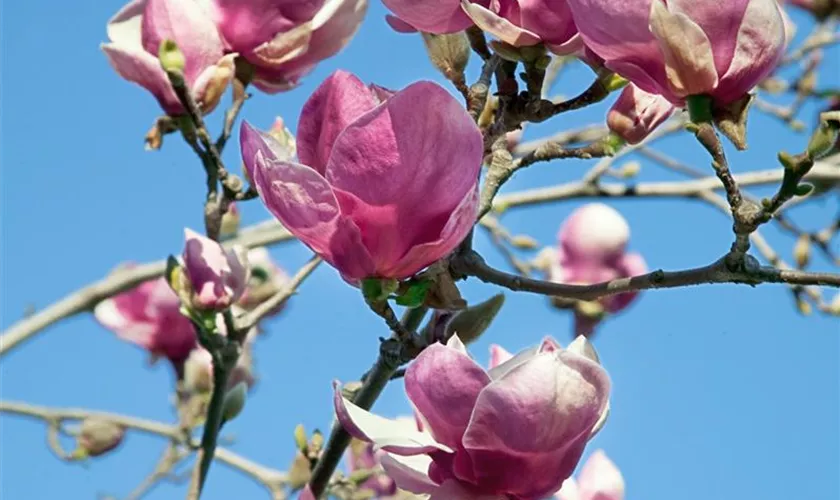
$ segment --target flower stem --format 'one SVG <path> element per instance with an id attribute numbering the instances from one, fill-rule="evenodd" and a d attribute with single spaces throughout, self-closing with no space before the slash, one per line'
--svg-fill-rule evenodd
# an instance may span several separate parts
<path id="1" fill-rule="evenodd" d="M 692 95 L 687 97 L 686 101 L 690 119 L 694 124 L 709 123 L 713 121 L 712 110 L 712 99 L 709 95 Z"/>

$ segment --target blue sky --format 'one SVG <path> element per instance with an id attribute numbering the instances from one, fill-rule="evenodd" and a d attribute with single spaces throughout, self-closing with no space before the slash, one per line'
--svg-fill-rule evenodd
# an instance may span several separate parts
<path id="1" fill-rule="evenodd" d="M 798 315 L 784 287 L 720 285 L 647 292 L 627 311 L 602 327 L 595 343 L 614 382 L 611 419 L 586 453 L 602 447 L 620 467 L 627 481 L 628 500 L 832 499 L 840 497 L 837 473 L 840 468 L 840 329 L 836 318 Z M 104 274 L 122 260 L 148 261 L 181 251 L 183 226 L 200 228 L 204 172 L 186 145 L 171 135 L 160 152 L 144 152 L 143 135 L 159 112 L 154 99 L 114 74 L 97 46 L 105 39 L 105 21 L 122 5 L 114 0 L 67 2 L 34 0 L 2 3 L 2 39 L 2 193 L 1 327 L 8 327 L 29 306 L 42 307 Z M 321 266 L 282 315 L 266 324 L 269 335 L 259 341 L 257 355 L 259 382 L 242 416 L 224 428 L 232 449 L 264 464 L 284 469 L 292 458 L 294 425 L 328 429 L 332 417 L 331 380 L 355 380 L 370 366 L 385 328 L 365 307 L 357 290 L 346 285 L 331 268 Z M 165 421 L 174 419 L 169 402 L 172 377 L 165 365 L 147 367 L 145 353 L 116 339 L 85 314 L 60 323 L 2 359 L 0 397 L 46 405 L 90 407 Z M 160 439 L 131 433 L 118 453 L 82 466 L 60 463 L 46 449 L 43 423 L 0 415 L 0 497 L 9 500 L 53 498 L 91 499 L 102 493 L 123 497 L 151 470 L 165 443 Z M 394 34 L 383 21 L 384 7 L 375 0 L 359 34 L 345 52 L 323 64 L 295 91 L 274 96 L 255 95 L 243 113 L 254 125 L 267 128 L 278 114 L 294 125 L 305 98 L 326 75 L 338 68 L 351 70 L 365 80 L 396 89 L 419 79 L 440 80 L 425 56 L 419 37 Z M 722 254 L 731 242 L 730 224 L 718 211 L 698 202 L 682 200 L 622 200 L 614 203 L 632 226 L 631 249 L 644 253 L 650 266 L 675 269 L 707 264 Z M 516 351 L 549 333 L 565 343 L 570 339 L 570 317 L 549 308 L 545 297 L 510 293 L 499 319 L 471 351 L 485 363 L 490 342 Z M 778 150 L 801 151 L 807 137 L 790 133 L 776 121 L 754 112 L 749 125 L 750 151 L 729 156 L 735 172 L 774 167 Z M 503 222 L 516 232 L 530 234 L 545 245 L 553 243 L 558 224 L 582 201 L 573 201 L 509 212 Z M 503 190 L 508 192 L 580 178 L 589 162 L 540 164 L 518 174 Z M 263 498 L 260 486 L 218 464 L 212 469 L 204 499 Z M 562 116 L 529 131 L 527 139 L 603 119 L 607 104 Z M 797 208 L 792 215 L 801 226 L 816 230 L 839 210 L 835 198 Z M 702 169 L 709 163 L 689 137 L 663 142 L 662 149 Z M 377 412 L 393 416 L 410 411 L 400 383 L 394 383 L 376 405 Z M 273 257 L 292 272 L 308 258 L 308 250 L 295 241 L 272 250 Z M 564 78 L 555 90 L 569 96 L 584 88 L 591 76 L 580 68 Z M 828 52 L 821 86 L 840 86 L 840 52 Z M 793 241 L 770 226 L 764 231 L 777 250 L 789 260 Z M 462 287 L 471 302 L 491 296 L 497 289 L 472 280 Z M 185 484 L 162 484 L 148 499 L 184 498 Z M 257 200 L 240 207 L 247 223 L 270 217 Z M 481 234 L 476 246 L 494 265 L 506 265 Z M 676 178 L 644 162 L 640 180 Z M 224 154 L 231 170 L 240 163 L 234 143 Z M 818 111 L 809 105 L 801 116 L 810 126 Z M 808 32 L 808 19 L 797 14 L 801 35 Z M 816 254 L 814 268 L 827 268 L 827 263 Z M 214 128 L 221 122 L 218 113 L 209 120 Z"/>

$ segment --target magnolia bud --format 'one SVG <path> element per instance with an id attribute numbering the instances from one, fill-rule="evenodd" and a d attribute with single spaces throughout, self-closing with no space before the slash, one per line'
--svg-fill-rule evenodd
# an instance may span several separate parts
<path id="1" fill-rule="evenodd" d="M 462 81 L 464 71 L 470 58 L 470 46 L 467 37 L 463 31 L 454 33 L 437 35 L 429 33 L 422 33 L 422 37 L 432 64 L 450 81 Z"/>
<path id="2" fill-rule="evenodd" d="M 308 448 L 308 443 L 305 429 L 303 424 L 298 424 L 294 430 L 294 439 L 297 449 L 303 452 Z"/>
<path id="3" fill-rule="evenodd" d="M 802 234 L 798 239 L 793 250 L 794 259 L 798 268 L 802 269 L 806 267 L 810 261 L 811 253 L 811 248 L 810 237 L 806 234 Z"/>
<path id="4" fill-rule="evenodd" d="M 807 301 L 797 296 L 796 302 L 798 311 L 804 316 L 809 316 L 812 312 L 812 308 L 811 304 Z"/>
<path id="5" fill-rule="evenodd" d="M 492 50 L 503 59 L 513 62 L 520 62 L 523 58 L 519 48 L 504 42 L 494 40 L 489 42 L 489 45 Z"/>
<path id="6" fill-rule="evenodd" d="M 639 174 L 641 169 L 641 165 L 638 161 L 634 161 L 623 164 L 619 171 L 620 175 L 624 178 L 630 178 L 634 177 Z"/>
<path id="7" fill-rule="evenodd" d="M 159 47 L 158 57 L 162 68 L 168 73 L 176 73 L 183 74 L 186 62 L 185 57 L 177 45 L 175 41 L 167 39 L 162 41 Z"/>
<path id="8" fill-rule="evenodd" d="M 835 294 L 834 298 L 828 307 L 828 312 L 833 315 L 840 316 L 840 292 Z"/>
<path id="9" fill-rule="evenodd" d="M 247 397 L 247 393 L 248 387 L 247 383 L 243 381 L 238 383 L 231 389 L 227 391 L 224 397 L 222 411 L 222 416 L 224 423 L 232 420 L 238 416 L 244 408 Z"/>
<path id="10" fill-rule="evenodd" d="M 240 216 L 237 207 L 235 203 L 231 203 L 229 206 L 227 211 L 223 214 L 221 222 L 220 237 L 221 240 L 225 240 L 236 236 L 238 232 L 240 224 Z"/>
<path id="11" fill-rule="evenodd" d="M 488 328 L 499 312 L 504 304 L 505 298 L 504 294 L 499 293 L 487 300 L 473 306 L 468 307 L 455 316 L 449 324 L 448 328 L 449 332 L 456 333 L 463 343 L 467 344 L 477 339 Z"/>
<path id="12" fill-rule="evenodd" d="M 531 250 L 539 248 L 539 242 L 531 236 L 525 235 L 516 235 L 510 239 L 511 245 L 517 248 L 522 249 Z"/>
<path id="13" fill-rule="evenodd" d="M 816 131 L 812 134 L 807 147 L 807 153 L 810 159 L 818 159 L 831 152 L 838 138 L 838 132 L 840 132 L 840 121 L 825 119 L 826 115 L 831 118 L 832 113 L 823 113 L 821 116 L 821 122 Z"/>
<path id="14" fill-rule="evenodd" d="M 74 453 L 74 457 L 81 458 L 99 456 L 112 450 L 118 446 L 123 440 L 125 433 L 125 429 L 121 426 L 109 420 L 93 417 L 87 417 L 82 422 L 81 429 L 77 441 L 77 449 Z"/>
<path id="15" fill-rule="evenodd" d="M 293 461 L 288 471 L 287 478 L 288 485 L 294 490 L 302 488 L 303 486 L 307 484 L 311 477 L 311 462 L 303 453 L 297 452 Z M 300 498 L 304 498 L 302 495 Z"/>

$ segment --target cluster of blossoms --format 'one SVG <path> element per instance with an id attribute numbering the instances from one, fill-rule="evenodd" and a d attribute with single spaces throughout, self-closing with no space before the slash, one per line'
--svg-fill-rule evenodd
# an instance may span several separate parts
<path id="1" fill-rule="evenodd" d="M 167 114 L 176 115 L 184 111 L 157 57 L 163 40 L 174 40 L 184 57 L 184 78 L 203 112 L 212 111 L 235 73 L 234 59 L 241 58 L 239 64 L 247 64 L 253 85 L 266 92 L 273 93 L 293 88 L 318 62 L 335 54 L 345 46 L 358 29 L 367 8 L 367 0 L 320 0 L 304 2 L 280 0 L 241 1 L 237 0 L 134 0 L 125 6 L 109 21 L 107 31 L 110 42 L 101 46 L 113 67 L 123 78 L 141 85 L 153 94 Z"/>
<path id="2" fill-rule="evenodd" d="M 248 311 L 282 288 L 289 276 L 272 261 L 264 248 L 252 249 L 246 253 L 239 249 L 225 250 L 217 243 L 187 229 L 185 248 L 181 259 L 183 272 L 177 273 L 175 287 L 164 278 L 147 281 L 132 289 L 100 302 L 94 310 L 96 319 L 123 340 L 140 346 L 155 358 L 166 358 L 172 365 L 187 389 L 193 392 L 206 392 L 212 387 L 212 360 L 209 352 L 197 344 L 196 326 L 185 313 L 184 307 L 199 311 L 216 311 L 230 308 L 235 312 Z M 252 370 L 252 346 L 258 331 L 255 327 L 247 334 L 242 353 L 228 380 L 231 387 L 243 382 L 250 386 L 254 381 Z M 219 315 L 216 325 L 217 332 L 226 336 L 226 326 Z M 271 312 L 280 313 L 280 307 Z"/>

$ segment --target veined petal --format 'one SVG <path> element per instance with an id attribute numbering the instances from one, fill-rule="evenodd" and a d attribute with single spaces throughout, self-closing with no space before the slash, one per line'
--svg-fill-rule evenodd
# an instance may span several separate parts
<path id="1" fill-rule="evenodd" d="M 492 11 L 476 3 L 466 0 L 461 0 L 462 7 L 467 14 L 479 28 L 497 37 L 501 40 L 513 46 L 527 46 L 539 44 L 541 40 L 538 35 L 528 30 L 516 25 Z"/>
<path id="2" fill-rule="evenodd" d="M 157 58 L 146 52 L 140 47 L 134 48 L 110 43 L 101 45 L 111 65 L 122 78 L 135 83 L 143 87 L 155 96 L 163 109 L 169 114 L 176 115 L 183 112 L 183 108 Z"/>
<path id="3" fill-rule="evenodd" d="M 432 460 L 426 455 L 402 456 L 389 454 L 387 453 L 380 457 L 380 463 L 388 476 L 394 480 L 398 488 L 414 493 L 421 494 L 427 494 L 432 492 L 439 486 L 429 478 L 427 472 Z"/>

